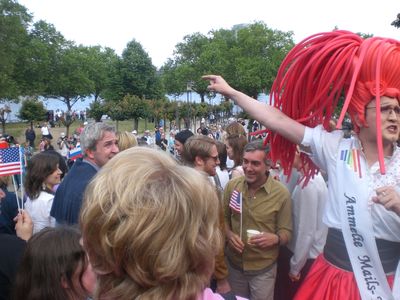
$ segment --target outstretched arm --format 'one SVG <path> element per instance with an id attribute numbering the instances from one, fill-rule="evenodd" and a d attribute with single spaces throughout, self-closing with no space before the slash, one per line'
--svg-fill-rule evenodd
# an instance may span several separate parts
<path id="1" fill-rule="evenodd" d="M 256 120 L 263 124 L 267 128 L 275 132 L 296 144 L 300 144 L 304 136 L 305 126 L 293 120 L 276 108 L 256 100 L 250 97 L 245 94 L 234 89 L 220 76 L 214 75 L 206 75 L 202 77 L 205 80 L 209 80 L 210 84 L 208 87 L 209 90 L 219 93 L 231 99 L 244 110 L 252 116 Z"/>

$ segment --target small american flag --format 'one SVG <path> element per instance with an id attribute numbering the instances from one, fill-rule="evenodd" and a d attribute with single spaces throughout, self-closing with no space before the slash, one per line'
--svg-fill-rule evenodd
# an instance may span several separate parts
<path id="1" fill-rule="evenodd" d="M 12 148 L 0 149 L 0 176 L 7 176 L 17 174 L 21 174 L 21 164 L 19 147 L 10 147 Z"/>
<path id="2" fill-rule="evenodd" d="M 234 211 L 238 213 L 241 213 L 242 209 L 242 195 L 239 191 L 235 189 L 232 193 L 230 198 L 229 207 Z"/>

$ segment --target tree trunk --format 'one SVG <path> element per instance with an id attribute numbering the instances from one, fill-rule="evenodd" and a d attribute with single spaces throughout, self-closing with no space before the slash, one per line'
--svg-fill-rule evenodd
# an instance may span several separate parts
<path id="1" fill-rule="evenodd" d="M 66 136 L 69 137 L 70 128 L 71 122 L 70 124 L 69 122 L 65 124 L 66 130 Z"/>
<path id="2" fill-rule="evenodd" d="M 6 132 L 5 129 L 5 120 L 3 117 L 1 121 L 2 125 L 2 133 L 4 134 Z"/>

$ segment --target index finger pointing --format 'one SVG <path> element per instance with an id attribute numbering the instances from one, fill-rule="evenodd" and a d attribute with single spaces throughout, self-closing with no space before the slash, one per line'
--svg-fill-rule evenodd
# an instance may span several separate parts
<path id="1" fill-rule="evenodd" d="M 202 76 L 202 79 L 206 80 L 210 80 L 211 81 L 212 80 L 213 82 L 216 78 L 216 75 L 206 75 Z"/>

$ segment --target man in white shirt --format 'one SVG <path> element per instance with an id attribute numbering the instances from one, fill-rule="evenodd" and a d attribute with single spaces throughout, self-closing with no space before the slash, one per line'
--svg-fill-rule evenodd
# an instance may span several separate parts
<path id="1" fill-rule="evenodd" d="M 276 288 L 275 299 L 292 299 L 308 273 L 314 261 L 323 251 L 327 236 L 328 228 L 322 221 L 322 217 L 328 195 L 326 182 L 320 173 L 311 178 L 305 187 L 304 185 L 305 179 L 301 167 L 300 155 L 297 152 L 293 164 L 294 171 L 291 176 L 297 178 L 297 183 L 292 190 L 292 210 L 293 232 L 292 239 L 286 247 L 281 247 L 278 262 L 278 275 L 276 283 Z M 292 183 L 287 181 L 285 177 L 282 182 L 285 184 Z"/>

